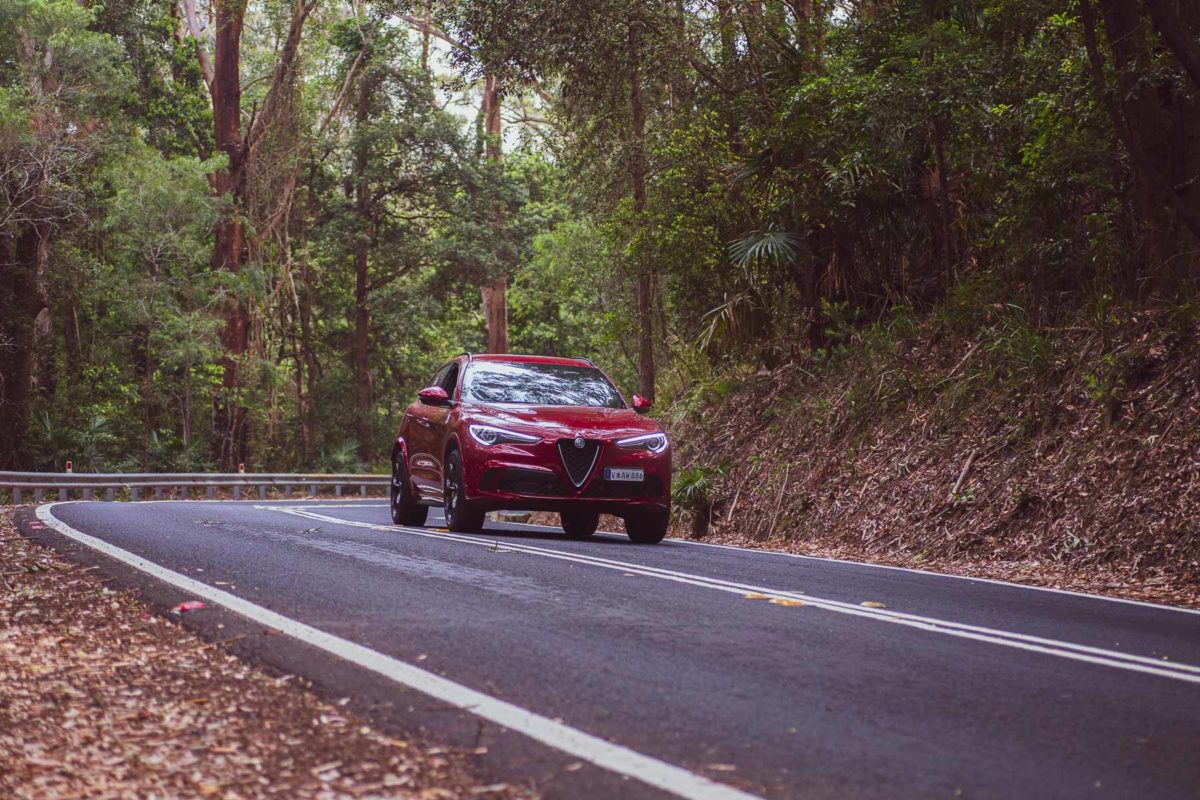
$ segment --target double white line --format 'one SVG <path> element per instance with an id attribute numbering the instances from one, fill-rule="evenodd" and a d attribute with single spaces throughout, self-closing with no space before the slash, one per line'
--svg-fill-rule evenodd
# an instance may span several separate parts
<path id="1" fill-rule="evenodd" d="M 510 551 L 659 579 L 737 595 L 757 594 L 769 599 L 799 601 L 807 606 L 941 634 L 1192 683 L 1200 684 L 1200 667 L 1059 640 L 878 608 L 871 608 L 803 593 L 755 585 L 522 543 L 500 542 L 491 538 L 401 526 L 392 526 L 342 519 L 299 507 L 259 506 L 261 508 L 337 525 L 406 533 L 412 535 Z"/>

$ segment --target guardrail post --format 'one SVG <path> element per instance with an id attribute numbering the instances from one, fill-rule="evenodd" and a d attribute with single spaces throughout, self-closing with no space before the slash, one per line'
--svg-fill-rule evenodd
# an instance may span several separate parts
<path id="1" fill-rule="evenodd" d="M 232 488 L 234 500 L 241 500 L 241 489 L 240 485 L 234 485 Z"/>
<path id="2" fill-rule="evenodd" d="M 139 487 L 132 486 L 130 487 L 131 497 L 131 501 L 136 502 L 140 501 L 140 491 Z"/>
<path id="3" fill-rule="evenodd" d="M 283 497 L 286 499 L 290 498 L 292 494 L 292 486 L 289 484 L 284 484 Z"/>
<path id="4" fill-rule="evenodd" d="M 309 493 L 311 498 L 316 498 L 318 491 L 318 487 L 315 483 L 310 486 L 310 491 Z"/>
<path id="5" fill-rule="evenodd" d="M 34 496 L 35 502 L 39 503 L 43 501 L 44 497 L 44 491 L 40 488 L 34 489 Z"/>
<path id="6" fill-rule="evenodd" d="M 266 499 L 267 495 L 267 485 L 261 484 L 257 486 L 258 492 L 258 499 L 262 500 Z"/>
<path id="7" fill-rule="evenodd" d="M 342 498 L 342 484 L 335 484 L 335 497 Z"/>
<path id="8" fill-rule="evenodd" d="M 215 499 L 215 487 L 209 485 L 206 489 L 206 499 L 211 500 Z"/>
<path id="9" fill-rule="evenodd" d="M 64 488 L 58 488 L 58 497 L 59 501 L 66 501 L 68 498 L 68 491 Z"/>
<path id="10" fill-rule="evenodd" d="M 12 501 L 13 505 L 17 505 L 21 504 L 22 498 L 22 493 L 20 488 L 14 486 L 12 489 Z"/>
<path id="11" fill-rule="evenodd" d="M 105 498 L 107 502 L 113 502 L 115 498 L 115 494 L 114 489 L 110 487 L 106 489 Z"/>
<path id="12" fill-rule="evenodd" d="M 81 487 L 81 499 L 85 501 L 90 501 L 92 498 L 92 491 L 91 487 Z"/>
<path id="13" fill-rule="evenodd" d="M 154 494 L 155 500 L 162 500 L 162 487 L 157 485 L 154 489 Z"/>
<path id="14" fill-rule="evenodd" d="M 365 497 L 367 496 L 367 488 L 366 484 L 360 484 L 359 489 L 360 496 Z"/>

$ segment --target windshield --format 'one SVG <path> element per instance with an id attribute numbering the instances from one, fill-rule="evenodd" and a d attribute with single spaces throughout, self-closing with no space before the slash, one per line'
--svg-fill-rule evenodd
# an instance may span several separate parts
<path id="1" fill-rule="evenodd" d="M 481 403 L 626 408 L 616 389 L 598 369 L 591 367 L 531 362 L 513 363 L 476 361 L 469 364 L 462 389 L 464 400 Z"/>

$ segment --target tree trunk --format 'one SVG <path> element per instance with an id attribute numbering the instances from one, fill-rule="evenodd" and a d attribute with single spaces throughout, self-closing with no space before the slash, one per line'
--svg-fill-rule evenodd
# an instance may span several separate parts
<path id="1" fill-rule="evenodd" d="M 355 305 L 354 310 L 354 331 L 351 345 L 356 397 L 355 429 L 358 442 L 358 457 L 365 464 L 370 465 L 374 459 L 372 413 L 372 382 L 370 356 L 370 316 L 368 304 L 370 289 L 369 273 L 370 253 L 374 236 L 374 228 L 370 192 L 367 183 L 368 152 L 365 145 L 360 144 L 355 155 L 352 178 L 354 207 L 358 218 L 358 230 L 354 240 Z M 360 84 L 355 119 L 359 132 L 370 122 L 373 81 L 363 80 Z"/>
<path id="2" fill-rule="evenodd" d="M 35 298 L 39 309 L 34 319 L 32 375 L 34 387 L 38 395 L 44 398 L 53 396 L 57 386 L 57 365 L 53 310 L 50 297 L 49 284 L 51 226 L 41 226 L 35 249 Z"/>
<path id="3" fill-rule="evenodd" d="M 1174 54 L 1196 89 L 1200 89 L 1200 5 L 1190 0 L 1143 0 L 1158 33 Z"/>
<path id="4" fill-rule="evenodd" d="M 720 46 L 719 51 L 719 60 L 723 80 L 728 81 L 736 77 L 739 58 L 732 0 L 718 0 L 717 7 Z M 742 127 L 742 116 L 731 92 L 723 104 L 722 116 L 730 149 L 734 156 L 740 158 L 743 152 Z M 741 197 L 742 189 L 741 182 L 731 182 L 731 188 L 735 201 Z"/>
<path id="5" fill-rule="evenodd" d="M 142 411 L 142 448 L 141 467 L 143 472 L 149 472 L 149 448 L 150 432 L 153 424 L 152 395 L 152 373 L 150 361 L 150 325 L 144 322 L 134 324 L 131 330 L 131 348 L 130 357 L 134 376 L 141 393 Z"/>
<path id="6" fill-rule="evenodd" d="M 312 339 L 313 293 L 310 273 L 308 267 L 306 232 L 302 229 L 300 264 L 301 268 L 301 280 L 299 316 L 301 361 L 303 365 L 303 380 L 297 375 L 297 386 L 303 457 L 304 465 L 310 465 L 315 457 L 316 429 L 317 425 L 315 404 L 316 388 L 319 370 Z"/>
<path id="7" fill-rule="evenodd" d="M 507 276 L 502 274 L 494 278 L 480 289 L 487 335 L 487 351 L 491 353 L 508 353 L 507 280 Z M 482 106 L 485 128 L 485 149 L 487 160 L 491 163 L 499 165 L 503 164 L 501 105 L 499 80 L 493 74 L 485 78 Z M 497 211 L 497 218 L 493 222 L 499 234 L 503 225 L 502 212 Z"/>
<path id="8" fill-rule="evenodd" d="M 0 258 L 0 306 L 5 310 L 0 316 L 0 469 L 20 469 L 34 466 L 28 448 L 28 435 L 37 378 L 37 325 L 50 305 L 45 290 L 43 254 L 48 253 L 49 225 L 30 225 L 15 237 L 4 237 Z"/>
<path id="9" fill-rule="evenodd" d="M 371 424 L 372 404 L 372 379 L 370 367 L 370 316 L 368 307 L 369 287 L 368 283 L 369 245 L 366 241 L 355 245 L 354 257 L 355 275 L 355 292 L 354 331 L 352 345 L 354 376 L 356 395 L 355 429 L 358 442 L 358 456 L 363 463 L 369 465 L 373 460 L 373 428 Z"/>
<path id="10" fill-rule="evenodd" d="M 241 271 L 246 249 L 244 224 L 247 163 L 268 129 L 277 119 L 276 112 L 282 103 L 279 96 L 290 89 L 303 26 L 313 7 L 304 0 L 295 3 L 286 39 L 279 53 L 270 87 L 248 137 L 241 135 L 240 38 L 243 30 L 246 0 L 216 0 L 215 5 L 215 28 L 211 88 L 215 145 L 228 159 L 227 168 L 210 176 L 215 195 L 227 198 L 226 210 L 216 227 L 212 265 L 215 270 L 235 275 Z M 248 459 L 248 422 L 239 372 L 249 344 L 250 319 L 246 305 L 228 289 L 222 301 L 222 388 L 214 403 L 214 454 L 221 468 L 229 471 Z"/>
<path id="11" fill-rule="evenodd" d="M 927 175 L 927 198 L 931 208 L 930 232 L 937 265 L 944 278 L 946 291 L 957 282 L 957 247 L 952 227 L 946 149 L 948 125 L 943 115 L 937 114 L 928 122 L 928 133 L 932 153 Z"/>
<path id="12" fill-rule="evenodd" d="M 431 7 L 429 2 L 425 2 L 423 9 L 423 24 L 421 30 L 421 48 L 420 65 L 422 70 L 428 72 L 429 68 L 430 36 L 431 14 Z"/>
<path id="13" fill-rule="evenodd" d="M 244 193 L 245 174 L 244 153 L 240 114 L 240 41 L 244 20 L 244 4 L 236 0 L 221 0 L 216 3 L 216 26 L 212 91 L 215 145 L 228 159 L 228 168 L 212 176 L 213 192 L 228 199 L 229 206 L 216 227 L 212 265 L 215 270 L 235 274 L 241 271 L 245 242 L 240 206 Z M 231 471 L 247 458 L 246 410 L 239 395 L 239 368 L 248 344 L 248 313 L 243 303 L 231 292 L 227 292 L 222 301 L 223 330 L 222 335 L 222 389 L 214 403 L 215 453 L 220 470 Z"/>
<path id="14" fill-rule="evenodd" d="M 634 204 L 635 226 L 641 228 L 646 205 L 645 115 L 642 97 L 640 58 L 640 19 L 632 16 L 628 21 L 628 52 L 630 75 L 630 105 L 632 126 L 630 148 L 630 172 Z M 637 265 L 636 288 L 639 370 L 639 393 L 653 401 L 655 388 L 653 291 L 653 271 L 640 254 Z"/>
<path id="15" fill-rule="evenodd" d="M 1080 11 L 1084 27 L 1085 43 L 1097 87 L 1118 137 L 1128 151 L 1139 178 L 1147 182 L 1151 189 L 1168 202 L 1180 221 L 1195 237 L 1200 237 L 1200 181 L 1195 180 L 1200 163 L 1200 139 L 1192 133 L 1200 127 L 1200 106 L 1186 95 L 1175 90 L 1169 81 L 1152 78 L 1156 69 L 1154 47 L 1149 43 L 1140 5 L 1134 0 L 1097 0 L 1117 78 L 1118 91 L 1115 96 L 1107 90 L 1104 60 L 1098 45 L 1096 17 L 1090 0 L 1081 0 Z"/>
<path id="16" fill-rule="evenodd" d="M 487 353 L 508 353 L 507 298 L 507 279 L 502 276 L 488 285 L 481 287 L 481 291 L 487 336 Z"/>

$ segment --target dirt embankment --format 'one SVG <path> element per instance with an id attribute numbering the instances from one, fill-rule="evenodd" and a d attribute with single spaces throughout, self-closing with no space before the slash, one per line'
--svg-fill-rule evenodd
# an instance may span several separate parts
<path id="1" fill-rule="evenodd" d="M 951 303 L 926 319 L 903 316 L 854 334 L 810 361 L 733 379 L 713 379 L 676 400 L 671 428 L 676 444 L 676 488 L 694 482 L 703 501 L 690 504 L 712 521 L 711 540 L 1011 580 L 1177 604 L 1200 605 L 1200 329 L 1194 309 L 1112 311 L 1055 327 L 1033 327 L 1016 307 L 998 303 L 965 311 Z M 691 514 L 677 514 L 676 535 L 692 535 Z"/>
<path id="2" fill-rule="evenodd" d="M 15 798 L 219 797 L 224 798 L 419 798 L 426 800 L 533 797 L 533 792 L 502 785 L 483 785 L 470 774 L 472 753 L 447 750 L 387 736 L 338 705 L 321 701 L 290 676 L 272 678 L 152 612 L 131 593 L 111 591 L 90 571 L 20 537 L 13 528 L 10 510 L 0 510 L 0 753 L 0 797 Z"/>

